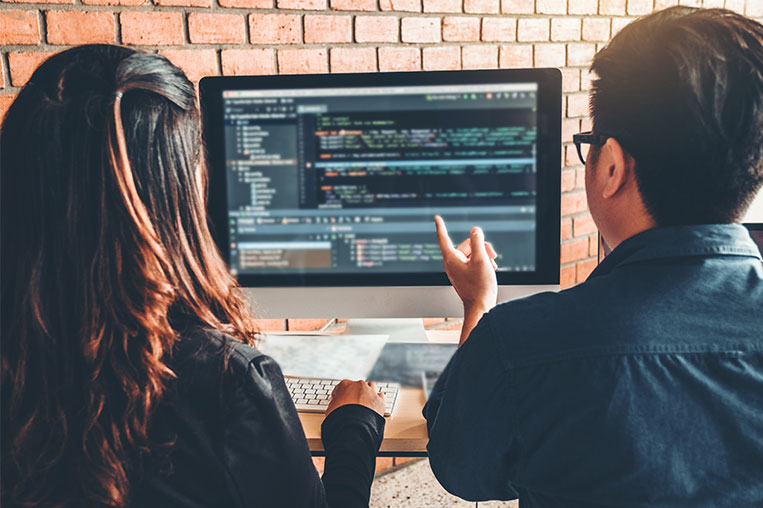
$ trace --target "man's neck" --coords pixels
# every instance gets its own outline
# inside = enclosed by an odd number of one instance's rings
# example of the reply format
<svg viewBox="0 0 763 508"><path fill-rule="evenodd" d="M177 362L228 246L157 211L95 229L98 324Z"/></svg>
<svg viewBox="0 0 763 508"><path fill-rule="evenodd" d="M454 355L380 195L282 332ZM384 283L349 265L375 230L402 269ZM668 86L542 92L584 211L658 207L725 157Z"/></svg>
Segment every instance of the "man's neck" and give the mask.
<svg viewBox="0 0 763 508"><path fill-rule="evenodd" d="M608 248L612 250L623 241L637 234L647 230L655 228L657 225L650 215L645 211L638 213L627 214L622 214L614 220L610 221L610 226L606 232L602 231L602 237Z"/></svg>

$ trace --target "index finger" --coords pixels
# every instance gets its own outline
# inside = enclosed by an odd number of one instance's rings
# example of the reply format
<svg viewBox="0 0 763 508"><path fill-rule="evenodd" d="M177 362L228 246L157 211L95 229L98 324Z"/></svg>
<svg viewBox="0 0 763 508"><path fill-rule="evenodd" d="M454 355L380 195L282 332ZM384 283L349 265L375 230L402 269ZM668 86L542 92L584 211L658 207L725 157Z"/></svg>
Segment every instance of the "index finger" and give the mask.
<svg viewBox="0 0 763 508"><path fill-rule="evenodd" d="M450 251L454 249L453 244L450 238L444 221L441 216L435 215L434 219L436 226L437 231L437 235L439 246L443 254Z"/></svg>

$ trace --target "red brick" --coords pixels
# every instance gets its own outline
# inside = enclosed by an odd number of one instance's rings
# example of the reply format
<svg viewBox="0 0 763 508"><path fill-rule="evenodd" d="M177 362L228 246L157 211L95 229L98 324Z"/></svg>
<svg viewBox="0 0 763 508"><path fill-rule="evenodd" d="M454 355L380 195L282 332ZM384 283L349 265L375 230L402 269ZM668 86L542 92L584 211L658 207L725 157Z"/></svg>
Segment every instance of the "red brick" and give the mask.
<svg viewBox="0 0 763 508"><path fill-rule="evenodd" d="M358 48L332 48L330 51L330 66L331 72L338 73L365 72L373 72L377 70L376 53L376 48L371 48L362 47Z"/></svg>
<svg viewBox="0 0 763 508"><path fill-rule="evenodd" d="M577 148L573 145L569 145L565 147L565 167L579 167L583 165L577 152ZM588 153L589 147L591 145L584 145L580 147L584 158L586 158ZM578 185L579 181L576 177L576 188L583 188Z"/></svg>
<svg viewBox="0 0 763 508"><path fill-rule="evenodd" d="M286 320L282 319L255 319L255 325L259 331L263 332L274 331L282 331L286 330Z"/></svg>
<svg viewBox="0 0 763 508"><path fill-rule="evenodd" d="M399 18L392 16L356 16L355 21L355 38L356 42L398 42L399 38Z"/></svg>
<svg viewBox="0 0 763 508"><path fill-rule="evenodd" d="M15 99L16 95L14 94L0 94L0 126L6 113Z"/></svg>
<svg viewBox="0 0 763 508"><path fill-rule="evenodd" d="M597 235L589 237L589 256L594 257L599 257L599 245L600 235Z"/></svg>
<svg viewBox="0 0 763 508"><path fill-rule="evenodd" d="M579 41L581 37L581 19L574 17L566 17L562 18L551 18L551 41Z"/></svg>
<svg viewBox="0 0 763 508"><path fill-rule="evenodd" d="M498 67L498 46L482 45L474 45L472 46L466 46L462 48L462 69L494 69Z"/></svg>
<svg viewBox="0 0 763 508"><path fill-rule="evenodd" d="M562 218L560 225L560 241L566 241L572 239L572 219L566 218Z"/></svg>
<svg viewBox="0 0 763 508"><path fill-rule="evenodd" d="M221 53L222 75L269 75L275 73L275 51L272 49L224 49Z"/></svg>
<svg viewBox="0 0 763 508"><path fill-rule="evenodd" d="M597 228L590 214L585 215L580 217L575 217L573 220L573 228L575 237L585 236L598 232Z"/></svg>
<svg viewBox="0 0 763 508"><path fill-rule="evenodd" d="M322 10L326 9L326 0L277 0L277 5L278 9L307 10Z"/></svg>
<svg viewBox="0 0 763 508"><path fill-rule="evenodd" d="M563 170L561 173L561 193L568 192L574 190L575 186L575 170ZM571 228L571 222L570 225Z"/></svg>
<svg viewBox="0 0 763 508"><path fill-rule="evenodd" d="M565 289L571 287L575 285L575 278L576 274L575 265L563 267L560 268L560 285L561 289Z"/></svg>
<svg viewBox="0 0 763 508"><path fill-rule="evenodd" d="M327 49L321 48L319 49L279 49L277 54L278 70L278 74L295 74L328 73L328 69Z"/></svg>
<svg viewBox="0 0 763 508"><path fill-rule="evenodd" d="M576 171L576 189L585 189L585 171L586 171L584 167L579 167ZM584 152L584 157L586 157L589 149L588 147Z"/></svg>
<svg viewBox="0 0 763 508"><path fill-rule="evenodd" d="M574 43L572 44L568 44L567 51L567 65L571 67L578 66L582 66L589 67L596 52L596 46L592 43Z"/></svg>
<svg viewBox="0 0 763 508"><path fill-rule="evenodd" d="M464 0L463 8L465 13L500 13L500 0Z"/></svg>
<svg viewBox="0 0 763 508"><path fill-rule="evenodd" d="M312 459L315 467L319 474L322 474L324 470L325 464L325 458L323 457L313 457Z"/></svg>
<svg viewBox="0 0 763 508"><path fill-rule="evenodd" d="M347 43L352 42L352 17L343 15L306 15L304 20L305 28L305 43Z"/></svg>
<svg viewBox="0 0 763 508"><path fill-rule="evenodd" d="M287 320L288 326L289 331L312 331L317 330L324 326L330 319L303 319L293 318Z"/></svg>
<svg viewBox="0 0 763 508"><path fill-rule="evenodd" d="M11 85L15 87L19 87L24 86L33 73L42 62L55 53L53 52L26 52L22 53L8 53Z"/></svg>
<svg viewBox="0 0 763 508"><path fill-rule="evenodd" d="M598 0L568 0L568 14L577 14L581 15L596 14L598 7Z"/></svg>
<svg viewBox="0 0 763 508"><path fill-rule="evenodd" d="M207 8L212 7L213 3L212 0L154 0L155 5L160 6L171 6L182 7L186 6L193 7L205 7Z"/></svg>
<svg viewBox="0 0 763 508"><path fill-rule="evenodd" d="M190 42L195 44L198 43L215 44L222 43L239 44L246 43L246 19L243 15L229 14L212 14L195 12L188 14L188 29Z"/></svg>
<svg viewBox="0 0 763 508"><path fill-rule="evenodd" d="M558 43L547 43L545 44L536 44L534 50L534 67L563 67L565 63L565 45Z"/></svg>
<svg viewBox="0 0 763 508"><path fill-rule="evenodd" d="M5 66L4 59L3 59L0 54L0 89L4 89L5 87Z"/></svg>
<svg viewBox="0 0 763 508"><path fill-rule="evenodd" d="M600 0L599 5L599 13L603 15L624 15L625 13L626 0Z"/></svg>
<svg viewBox="0 0 763 508"><path fill-rule="evenodd" d="M518 20L517 40L521 42L534 42L549 41L550 37L550 23L548 18L522 18Z"/></svg>
<svg viewBox="0 0 763 508"><path fill-rule="evenodd" d="M560 263L565 264L584 259L588 256L588 241L587 237L582 239L574 240L562 244L560 251Z"/></svg>
<svg viewBox="0 0 763 508"><path fill-rule="evenodd" d="M382 11L397 11L418 12L422 11L421 0L380 0L379 4Z"/></svg>
<svg viewBox="0 0 763 508"><path fill-rule="evenodd" d="M120 15L122 42L129 45L180 45L184 43L182 30L183 22L183 15L179 12L145 12L123 11Z"/></svg>
<svg viewBox="0 0 763 508"><path fill-rule="evenodd" d="M583 91L588 91L592 89L592 81L596 76L588 70L581 70L580 79L580 89Z"/></svg>
<svg viewBox="0 0 763 508"><path fill-rule="evenodd" d="M219 0L220 5L221 7L232 8L261 9L269 9L273 8L274 4L274 0Z"/></svg>
<svg viewBox="0 0 763 508"><path fill-rule="evenodd" d="M435 47L428 47L423 49L423 70L457 70L461 68L461 48L457 46L439 46Z"/></svg>
<svg viewBox="0 0 763 508"><path fill-rule="evenodd" d="M423 0L423 11L429 13L429 12L440 13L451 13L462 12L462 0Z"/></svg>
<svg viewBox="0 0 763 508"><path fill-rule="evenodd" d="M511 45L500 47L499 64L501 68L525 68L532 67L533 63L533 45Z"/></svg>
<svg viewBox="0 0 763 508"><path fill-rule="evenodd" d="M744 14L745 6L745 0L726 0L725 8L736 12L740 14Z"/></svg>
<svg viewBox="0 0 763 508"><path fill-rule="evenodd" d="M567 0L536 0L536 12L539 14L566 14L567 8Z"/></svg>
<svg viewBox="0 0 763 508"><path fill-rule="evenodd" d="M44 4L75 4L74 0L45 0ZM42 3L37 0L1 0L5 3L22 3L33 4L31 3L37 4Z"/></svg>
<svg viewBox="0 0 763 508"><path fill-rule="evenodd" d="M627 0L627 13L630 15L641 15L646 14L651 12L653 8L653 0Z"/></svg>
<svg viewBox="0 0 763 508"><path fill-rule="evenodd" d="M586 41L608 41L610 36L610 30L611 20L608 18L584 18L583 20L582 39Z"/></svg>
<svg viewBox="0 0 763 508"><path fill-rule="evenodd" d="M218 75L217 52L213 49L179 49L175 50L166 50L159 52L186 73L188 79L195 82L199 81L202 77Z"/></svg>
<svg viewBox="0 0 763 508"><path fill-rule="evenodd" d="M507 14L533 14L535 7L535 0L501 0L501 12Z"/></svg>
<svg viewBox="0 0 763 508"><path fill-rule="evenodd" d="M745 12L746 16L754 18L758 18L763 17L763 1L759 0L746 0L746 8Z"/></svg>
<svg viewBox="0 0 763 508"><path fill-rule="evenodd" d="M587 208L586 194L583 192L574 192L576 193L563 194L561 197L561 216L566 216L571 215L585 211Z"/></svg>
<svg viewBox="0 0 763 508"><path fill-rule="evenodd" d="M573 145L567 145L563 147L564 149L564 167L567 168L571 167L580 166L581 163L577 154L577 148Z"/></svg>
<svg viewBox="0 0 763 508"><path fill-rule="evenodd" d="M580 262L576 264L576 282L579 283L585 282L585 281L591 273L596 267L599 262L595 259Z"/></svg>
<svg viewBox="0 0 763 508"><path fill-rule="evenodd" d="M622 17L612 18L611 36L613 37L623 28L636 18Z"/></svg>
<svg viewBox="0 0 763 508"><path fill-rule="evenodd" d="M144 5L151 2L147 0L82 0L82 3L86 5L98 5L121 6L139 6ZM57 1L54 3L74 3L73 1L71 2Z"/></svg>
<svg viewBox="0 0 763 508"><path fill-rule="evenodd" d="M0 12L0 44L14 45L39 44L41 39L40 28L37 11L6 10Z"/></svg>
<svg viewBox="0 0 763 508"><path fill-rule="evenodd" d="M568 143L572 142L573 135L580 132L580 121L577 119L562 118L562 143Z"/></svg>
<svg viewBox="0 0 763 508"><path fill-rule="evenodd" d="M585 93L581 93L579 94L571 94L567 96L567 117L571 118L585 116L589 115L589 96Z"/></svg>
<svg viewBox="0 0 763 508"><path fill-rule="evenodd" d="M333 10L362 11L377 11L377 4L376 0L330 0L330 8Z"/></svg>
<svg viewBox="0 0 763 508"><path fill-rule="evenodd" d="M382 47L378 49L379 70L384 72L401 71L414 71L421 70L422 63L421 60L421 49L413 47Z"/></svg>
<svg viewBox="0 0 763 508"><path fill-rule="evenodd" d="M502 42L507 41L512 41L516 40L516 34L517 20L513 18L503 17L498 18L483 18L482 27L482 41L498 41Z"/></svg>
<svg viewBox="0 0 763 508"><path fill-rule="evenodd" d="M251 44L295 44L301 42L301 19L299 15L291 14L260 14L258 13L249 15L250 37Z"/></svg>
<svg viewBox="0 0 763 508"><path fill-rule="evenodd" d="M444 41L478 41L480 38L480 18L476 17L444 17L442 23L442 36Z"/></svg>
<svg viewBox="0 0 763 508"><path fill-rule="evenodd" d="M403 42L412 43L433 43L441 41L441 22L440 18L426 17L407 17L402 19L401 32Z"/></svg>
<svg viewBox="0 0 763 508"><path fill-rule="evenodd" d="M562 75L562 91L567 93L570 92L576 92L580 90L580 69L573 69L565 68L561 69Z"/></svg>

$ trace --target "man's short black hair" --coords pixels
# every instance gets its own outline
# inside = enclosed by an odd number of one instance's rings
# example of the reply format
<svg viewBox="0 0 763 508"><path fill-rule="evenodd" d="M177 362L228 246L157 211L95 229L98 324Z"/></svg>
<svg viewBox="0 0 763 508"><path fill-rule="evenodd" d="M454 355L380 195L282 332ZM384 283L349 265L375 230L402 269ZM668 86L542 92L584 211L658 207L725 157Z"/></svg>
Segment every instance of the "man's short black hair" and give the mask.
<svg viewBox="0 0 763 508"><path fill-rule="evenodd" d="M594 132L613 136L636 161L635 172L638 187L648 211L658 225L738 222L763 183L763 25L729 10L674 7L646 16L625 27L594 59L591 69L598 77L593 82L591 109Z"/></svg>

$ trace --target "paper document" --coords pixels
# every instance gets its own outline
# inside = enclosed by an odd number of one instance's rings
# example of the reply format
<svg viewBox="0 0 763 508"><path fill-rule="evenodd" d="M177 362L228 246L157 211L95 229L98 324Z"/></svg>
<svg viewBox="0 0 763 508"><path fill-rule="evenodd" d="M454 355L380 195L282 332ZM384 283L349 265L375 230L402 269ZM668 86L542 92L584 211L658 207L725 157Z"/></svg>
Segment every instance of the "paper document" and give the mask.
<svg viewBox="0 0 763 508"><path fill-rule="evenodd" d="M383 335L291 335L264 334L259 345L260 350L278 362L285 376L337 379L366 380L389 336Z"/></svg>

